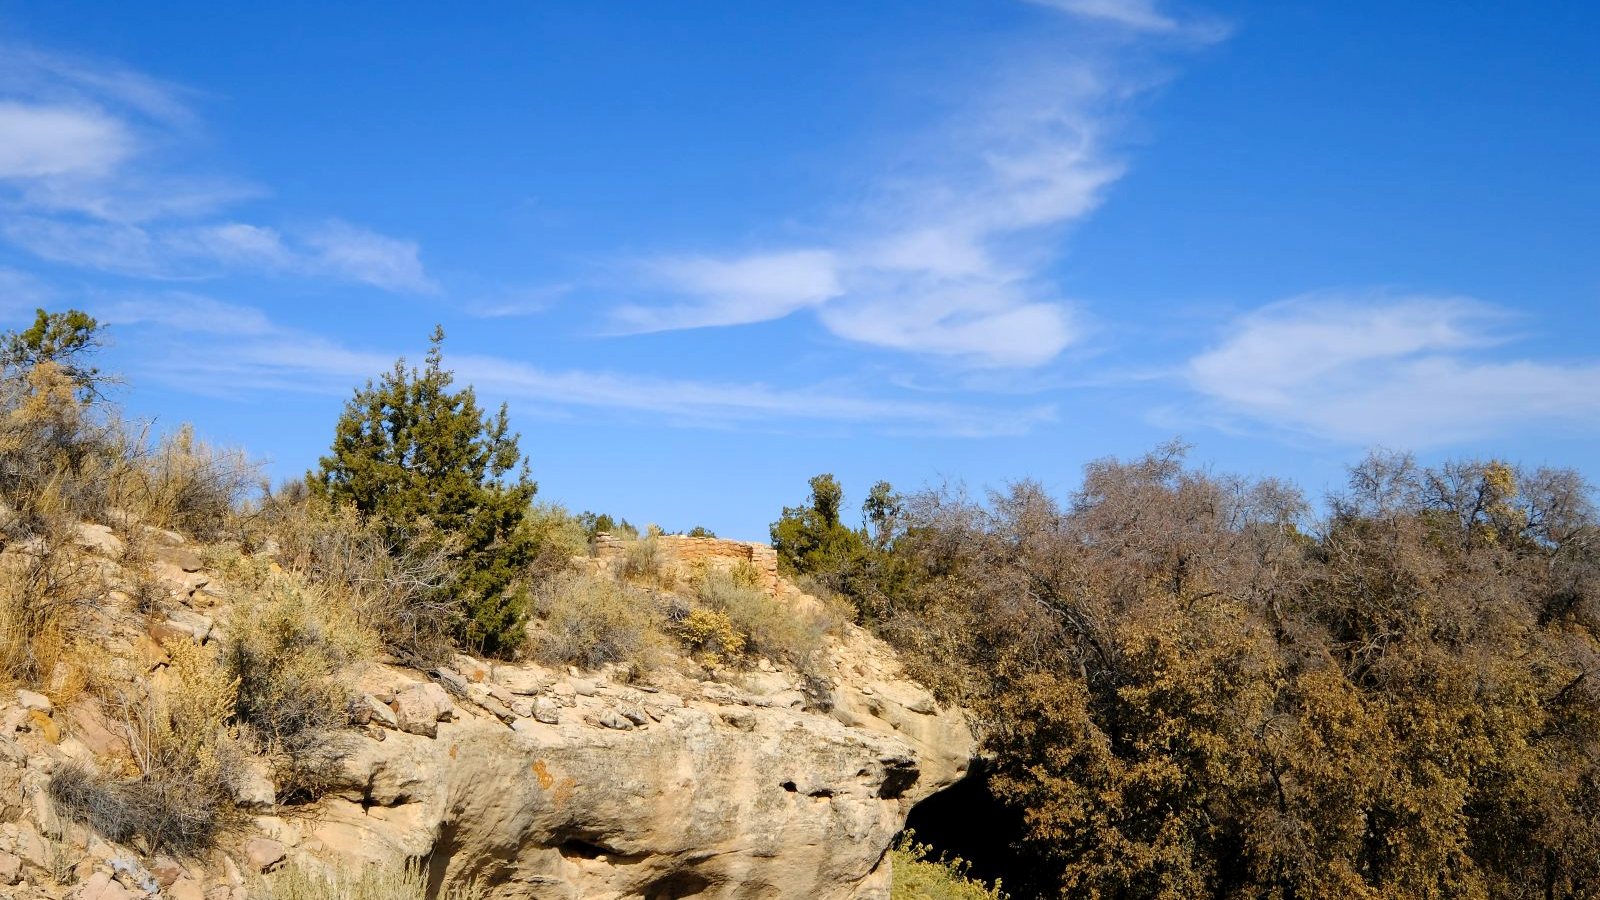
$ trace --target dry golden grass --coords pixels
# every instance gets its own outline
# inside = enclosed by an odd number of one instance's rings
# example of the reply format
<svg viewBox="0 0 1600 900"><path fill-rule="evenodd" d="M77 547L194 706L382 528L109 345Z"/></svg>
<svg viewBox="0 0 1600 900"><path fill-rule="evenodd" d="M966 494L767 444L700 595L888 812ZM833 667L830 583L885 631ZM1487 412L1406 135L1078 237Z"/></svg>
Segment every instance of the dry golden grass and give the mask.
<svg viewBox="0 0 1600 900"><path fill-rule="evenodd" d="M354 871L343 870L321 873L299 865L289 867L274 875L259 879L252 887L250 900L428 900L427 879L417 867L393 863L386 865L366 866ZM475 882L443 890L437 900L481 900L484 892Z"/></svg>

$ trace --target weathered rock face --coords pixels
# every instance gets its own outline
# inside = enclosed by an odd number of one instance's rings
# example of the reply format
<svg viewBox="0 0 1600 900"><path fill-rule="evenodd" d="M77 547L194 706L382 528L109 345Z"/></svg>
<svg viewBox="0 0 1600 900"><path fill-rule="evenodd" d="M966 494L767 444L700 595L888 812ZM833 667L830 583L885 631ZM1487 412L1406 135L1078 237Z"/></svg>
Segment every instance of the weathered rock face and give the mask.
<svg viewBox="0 0 1600 900"><path fill-rule="evenodd" d="M961 778L973 751L973 740L957 712L939 710L925 690L903 679L888 648L853 628L831 647L835 686L824 707L809 712L792 676L778 671L751 672L742 685L682 680L670 687L640 688L528 666L496 666L447 712L441 710L432 735L384 729L357 740L340 791L322 801L314 823L297 843L341 856L426 858L437 884L477 879L497 898L749 897L772 898L887 898L890 875L884 853L913 803ZM382 668L364 679L374 693L399 699L423 691L415 672Z"/></svg>
<svg viewBox="0 0 1600 900"><path fill-rule="evenodd" d="M245 879L295 863L342 866L400 858L423 862L435 887L476 879L491 898L726 898L876 900L889 896L888 846L914 803L963 777L975 745L959 711L938 708L927 691L907 679L889 647L857 628L829 639L820 679L783 671L768 662L717 681L697 681L686 667L651 672L645 684L623 684L606 672L563 671L535 665L490 665L465 657L430 673L374 663L353 674L358 697L343 775L331 793L290 815L275 806L268 772L236 791L251 825L205 859L150 860L57 819L43 790L50 771L70 758L105 766L125 765L130 743L122 724L89 699L55 707L47 696L15 692L0 699L0 880L17 879L40 897L64 897L68 888L49 878L42 835L83 856L76 891L88 885L108 896L247 897ZM173 566L171 598L155 621L201 641L226 641L229 619L225 584L201 596L211 577ZM125 615L102 622L110 666L125 682L158 677L166 656L142 636L149 619ZM709 538L665 542L667 560L684 571L749 562L765 573L768 548ZM799 602L814 602L777 577L773 558L771 591ZM144 890L149 878L164 879L159 896Z"/></svg>

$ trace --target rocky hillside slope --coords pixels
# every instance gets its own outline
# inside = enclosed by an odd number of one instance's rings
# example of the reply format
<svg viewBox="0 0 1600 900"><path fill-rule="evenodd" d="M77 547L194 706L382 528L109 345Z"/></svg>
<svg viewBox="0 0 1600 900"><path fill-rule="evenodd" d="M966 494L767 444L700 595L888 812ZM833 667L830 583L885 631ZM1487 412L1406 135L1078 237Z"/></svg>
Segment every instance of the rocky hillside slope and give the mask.
<svg viewBox="0 0 1600 900"><path fill-rule="evenodd" d="M245 765L233 785L235 804L247 814L214 847L189 857L111 841L63 811L47 790L53 773L77 764L104 772L135 771L136 722L104 700L117 690L84 691L65 670L40 692L8 689L0 706L0 895L23 898L242 900L259 896L263 879L286 866L342 869L402 858L423 864L433 889L477 880L493 898L887 898L890 880L888 848L912 804L962 778L975 745L959 711L938 708L928 691L907 679L889 648L848 624L828 638L821 662L804 676L768 661L711 678L689 665L592 671L456 658L450 666L421 671L386 661L366 662L344 674L357 688L353 726L338 736L341 765L332 785L313 802L283 798L266 765ZM212 553L171 532L153 532L145 581L124 570L122 541L109 528L82 526L79 553L103 586L88 618L105 680L133 695L160 690L175 641L228 649L238 594ZM742 562L763 572L766 591L795 604L816 603L778 576L766 547L726 541L664 538L663 551L670 564L701 568ZM614 567L622 545L602 540L587 565L602 572Z"/></svg>

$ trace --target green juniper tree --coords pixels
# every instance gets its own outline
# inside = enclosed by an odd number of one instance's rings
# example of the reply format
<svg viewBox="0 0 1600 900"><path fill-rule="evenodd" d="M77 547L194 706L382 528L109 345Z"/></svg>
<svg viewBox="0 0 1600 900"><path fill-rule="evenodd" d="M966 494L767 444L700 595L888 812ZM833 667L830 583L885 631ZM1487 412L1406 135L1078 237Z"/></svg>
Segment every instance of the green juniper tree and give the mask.
<svg viewBox="0 0 1600 900"><path fill-rule="evenodd" d="M331 453L307 479L314 493L337 505L346 505L384 530L391 546L403 552L448 547L455 574L447 589L456 608L456 639L469 648L491 654L510 652L520 643L527 605L521 580L537 551L536 540L524 524L536 487L509 423L505 406L492 416L480 409L471 386L453 391L454 374L442 366L443 329L435 328L424 368L407 368L403 359L377 382L357 390L339 419Z"/></svg>
<svg viewBox="0 0 1600 900"><path fill-rule="evenodd" d="M71 309L61 312L48 312L42 308L36 310L35 320L29 328L0 335L0 370L10 373L26 372L41 363L52 363L75 384L81 398L86 400L100 396L100 388L111 380L84 360L102 346L102 328L96 320L82 311Z"/></svg>

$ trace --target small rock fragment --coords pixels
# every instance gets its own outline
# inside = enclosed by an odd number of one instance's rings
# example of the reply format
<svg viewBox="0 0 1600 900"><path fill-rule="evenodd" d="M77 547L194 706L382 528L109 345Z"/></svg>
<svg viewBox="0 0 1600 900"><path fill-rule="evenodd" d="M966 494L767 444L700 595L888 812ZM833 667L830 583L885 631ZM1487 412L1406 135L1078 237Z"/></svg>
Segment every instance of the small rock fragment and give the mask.
<svg viewBox="0 0 1600 900"><path fill-rule="evenodd" d="M618 730L629 730L633 728L633 723L614 710L603 710L596 718L597 723L607 728Z"/></svg>
<svg viewBox="0 0 1600 900"><path fill-rule="evenodd" d="M9 885L15 885L21 880L22 860L18 857L8 852L0 851L0 884Z"/></svg>
<svg viewBox="0 0 1600 900"><path fill-rule="evenodd" d="M542 723L554 725L560 723L560 707L558 703L548 698L536 698L533 704L532 715L534 719Z"/></svg>
<svg viewBox="0 0 1600 900"><path fill-rule="evenodd" d="M399 723L394 710L371 694L363 695L362 705L368 714L368 721L377 723L389 728L399 728Z"/></svg>
<svg viewBox="0 0 1600 900"><path fill-rule="evenodd" d="M440 668L435 673L440 683L452 694L459 697L468 697L468 681L452 669Z"/></svg>
<svg viewBox="0 0 1600 900"><path fill-rule="evenodd" d="M18 700L25 709L40 711L49 714L53 709L53 703L42 694L26 689L19 689L18 694Z"/></svg>

